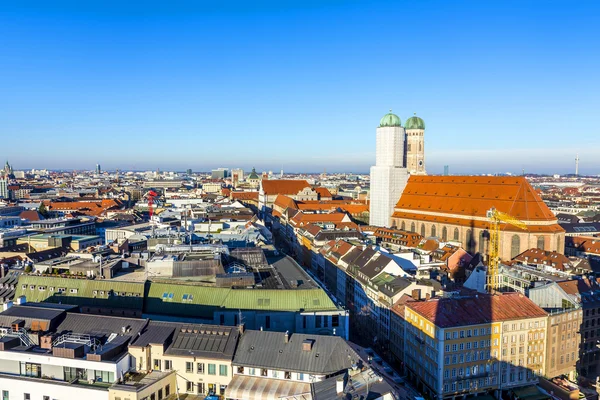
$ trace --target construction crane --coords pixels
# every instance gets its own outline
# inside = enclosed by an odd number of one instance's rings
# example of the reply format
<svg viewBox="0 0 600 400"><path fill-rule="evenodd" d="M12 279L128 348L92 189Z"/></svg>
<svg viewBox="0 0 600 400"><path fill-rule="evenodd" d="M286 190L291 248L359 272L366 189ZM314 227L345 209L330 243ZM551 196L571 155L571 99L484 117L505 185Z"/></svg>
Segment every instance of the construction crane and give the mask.
<svg viewBox="0 0 600 400"><path fill-rule="evenodd" d="M527 227L525 223L505 213L499 211L492 207L487 213L487 217L490 221L490 238L488 254L489 254L487 277L487 290L490 292L497 291L499 284L499 276L498 278L500 259L499 255L500 243L500 224L504 223L509 224L523 230L527 230Z"/></svg>
<svg viewBox="0 0 600 400"><path fill-rule="evenodd" d="M148 204L148 208L149 216L150 220L151 220L153 213L153 206L155 197L159 196L158 195L157 193L152 190L150 190L147 194Z"/></svg>

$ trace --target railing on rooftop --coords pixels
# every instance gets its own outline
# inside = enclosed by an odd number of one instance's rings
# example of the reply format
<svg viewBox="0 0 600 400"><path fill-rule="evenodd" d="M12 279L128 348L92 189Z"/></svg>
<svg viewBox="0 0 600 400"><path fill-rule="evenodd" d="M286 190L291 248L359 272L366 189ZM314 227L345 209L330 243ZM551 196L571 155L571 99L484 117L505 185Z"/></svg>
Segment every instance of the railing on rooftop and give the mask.
<svg viewBox="0 0 600 400"><path fill-rule="evenodd" d="M25 346L34 346L35 344L31 339L27 333L26 329L21 328L17 330L10 328L0 328L0 337L16 337L20 339L21 343Z"/></svg>
<svg viewBox="0 0 600 400"><path fill-rule="evenodd" d="M52 347L57 347L66 343L82 344L83 345L89 346L94 353L97 350L101 350L102 346L99 340L89 335L83 334L79 334L71 333L69 334L63 334L53 341Z"/></svg>

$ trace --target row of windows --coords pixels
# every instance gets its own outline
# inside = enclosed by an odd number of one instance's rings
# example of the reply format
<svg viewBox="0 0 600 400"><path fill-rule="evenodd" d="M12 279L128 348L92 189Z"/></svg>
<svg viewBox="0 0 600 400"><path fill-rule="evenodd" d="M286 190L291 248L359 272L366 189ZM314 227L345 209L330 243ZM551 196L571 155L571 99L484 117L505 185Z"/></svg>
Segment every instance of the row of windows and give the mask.
<svg viewBox="0 0 600 400"><path fill-rule="evenodd" d="M468 363L473 361L477 361L479 355L479 360L486 360L490 359L490 351L480 351L478 352L469 352L465 354L454 355L450 356L446 356L444 360L445 365L465 363Z"/></svg>
<svg viewBox="0 0 600 400"><path fill-rule="evenodd" d="M540 321L530 322L527 324L523 322L519 324L514 323L512 324L504 324L503 329L504 327L504 331L517 330L522 330L526 329L526 327L529 329L533 329L544 328L545 326L545 321Z"/></svg>
<svg viewBox="0 0 600 400"><path fill-rule="evenodd" d="M217 365L212 363L207 364L198 362L199 363L187 362L186 363L185 373L193 373L195 372L199 374L217 375ZM219 365L219 376L228 376L228 365ZM158 359L153 359L153 368L156 370L162 370L162 360ZM172 360L164 360L164 370L167 371L173 370Z"/></svg>
<svg viewBox="0 0 600 400"><path fill-rule="evenodd" d="M488 339L489 340L485 340L463 343L456 344L448 345L450 344L445 345L445 351L449 353L451 348L453 352L465 350L465 349L470 350L471 348L475 349L479 348L490 347L491 343L492 342Z"/></svg>
<svg viewBox="0 0 600 400"><path fill-rule="evenodd" d="M487 328L483 328L477 329L479 328L450 332L446 332L445 336L446 340L461 338L484 335L491 335L491 328ZM498 329L496 326L494 329L494 333L498 333Z"/></svg>
<svg viewBox="0 0 600 400"><path fill-rule="evenodd" d="M306 374L302 373L294 373L294 374L290 371L286 371L270 370L271 372L270 377L274 378L279 379L291 380L293 375L294 376L296 380L303 381L310 376ZM251 368L246 368L238 365L237 370L237 374L244 374L247 372L248 375L254 376L269 377L269 369ZM312 378L312 374L310 377Z"/></svg>

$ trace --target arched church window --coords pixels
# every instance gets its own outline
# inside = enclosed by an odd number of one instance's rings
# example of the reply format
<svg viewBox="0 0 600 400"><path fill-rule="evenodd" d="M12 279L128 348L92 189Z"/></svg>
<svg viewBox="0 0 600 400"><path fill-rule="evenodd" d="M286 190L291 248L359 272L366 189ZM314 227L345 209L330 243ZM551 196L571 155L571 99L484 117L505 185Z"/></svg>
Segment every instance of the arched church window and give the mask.
<svg viewBox="0 0 600 400"><path fill-rule="evenodd" d="M447 241L447 228L444 226L442 230L442 241Z"/></svg>
<svg viewBox="0 0 600 400"><path fill-rule="evenodd" d="M411 143L408 143L407 149L410 153L411 149Z"/></svg>
<svg viewBox="0 0 600 400"><path fill-rule="evenodd" d="M426 232L425 227L424 223L423 225L422 223L421 230L421 236L425 237Z"/></svg>
<svg viewBox="0 0 600 400"><path fill-rule="evenodd" d="M511 260L515 257L520 254L520 237L516 234L512 236L511 241Z"/></svg>
<svg viewBox="0 0 600 400"><path fill-rule="evenodd" d="M544 250L545 244L545 238L542 236L538 236L537 239L537 248Z"/></svg>
<svg viewBox="0 0 600 400"><path fill-rule="evenodd" d="M459 241L459 232L458 228L456 228L454 229L453 240L458 241Z"/></svg>
<svg viewBox="0 0 600 400"><path fill-rule="evenodd" d="M431 230L431 235L432 237L436 237L436 229L435 225L432 225Z"/></svg>
<svg viewBox="0 0 600 400"><path fill-rule="evenodd" d="M423 143L419 142L419 151L422 151L422 144Z"/></svg>
<svg viewBox="0 0 600 400"><path fill-rule="evenodd" d="M416 232L416 229L415 224L413 221L411 224L411 232Z"/></svg>
<svg viewBox="0 0 600 400"><path fill-rule="evenodd" d="M406 222L402 221L401 226L401 230L405 230L405 223Z"/></svg>

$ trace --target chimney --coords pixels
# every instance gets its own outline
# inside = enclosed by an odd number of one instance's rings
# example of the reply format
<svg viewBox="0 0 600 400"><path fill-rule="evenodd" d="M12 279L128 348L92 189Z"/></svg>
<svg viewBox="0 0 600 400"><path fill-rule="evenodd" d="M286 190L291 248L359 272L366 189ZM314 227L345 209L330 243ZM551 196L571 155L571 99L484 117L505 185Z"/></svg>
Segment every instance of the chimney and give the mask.
<svg viewBox="0 0 600 400"><path fill-rule="evenodd" d="M46 349L51 349L52 347L52 335L45 335L41 337L40 346L41 348Z"/></svg>
<svg viewBox="0 0 600 400"><path fill-rule="evenodd" d="M3 304L3 310L5 311L12 307L14 302L10 301Z"/></svg>
<svg viewBox="0 0 600 400"><path fill-rule="evenodd" d="M344 378L345 377L341 376L336 379L336 392L338 395L342 393L343 393L344 389Z"/></svg>
<svg viewBox="0 0 600 400"><path fill-rule="evenodd" d="M284 341L285 343L289 343L289 331L286 331L284 335Z"/></svg>
<svg viewBox="0 0 600 400"><path fill-rule="evenodd" d="M426 298L425 296L426 300L430 300L431 296L431 294L430 293L426 293Z"/></svg>
<svg viewBox="0 0 600 400"><path fill-rule="evenodd" d="M302 350L305 351L311 351L313 346L314 340L310 339L307 339L303 341L302 346Z"/></svg>
<svg viewBox="0 0 600 400"><path fill-rule="evenodd" d="M412 298L415 300L420 300L421 298L421 290L419 289L413 289L412 292Z"/></svg>
<svg viewBox="0 0 600 400"><path fill-rule="evenodd" d="M245 325L244 323L240 323L238 326L238 330L241 336L242 335L243 335L245 331Z"/></svg>

